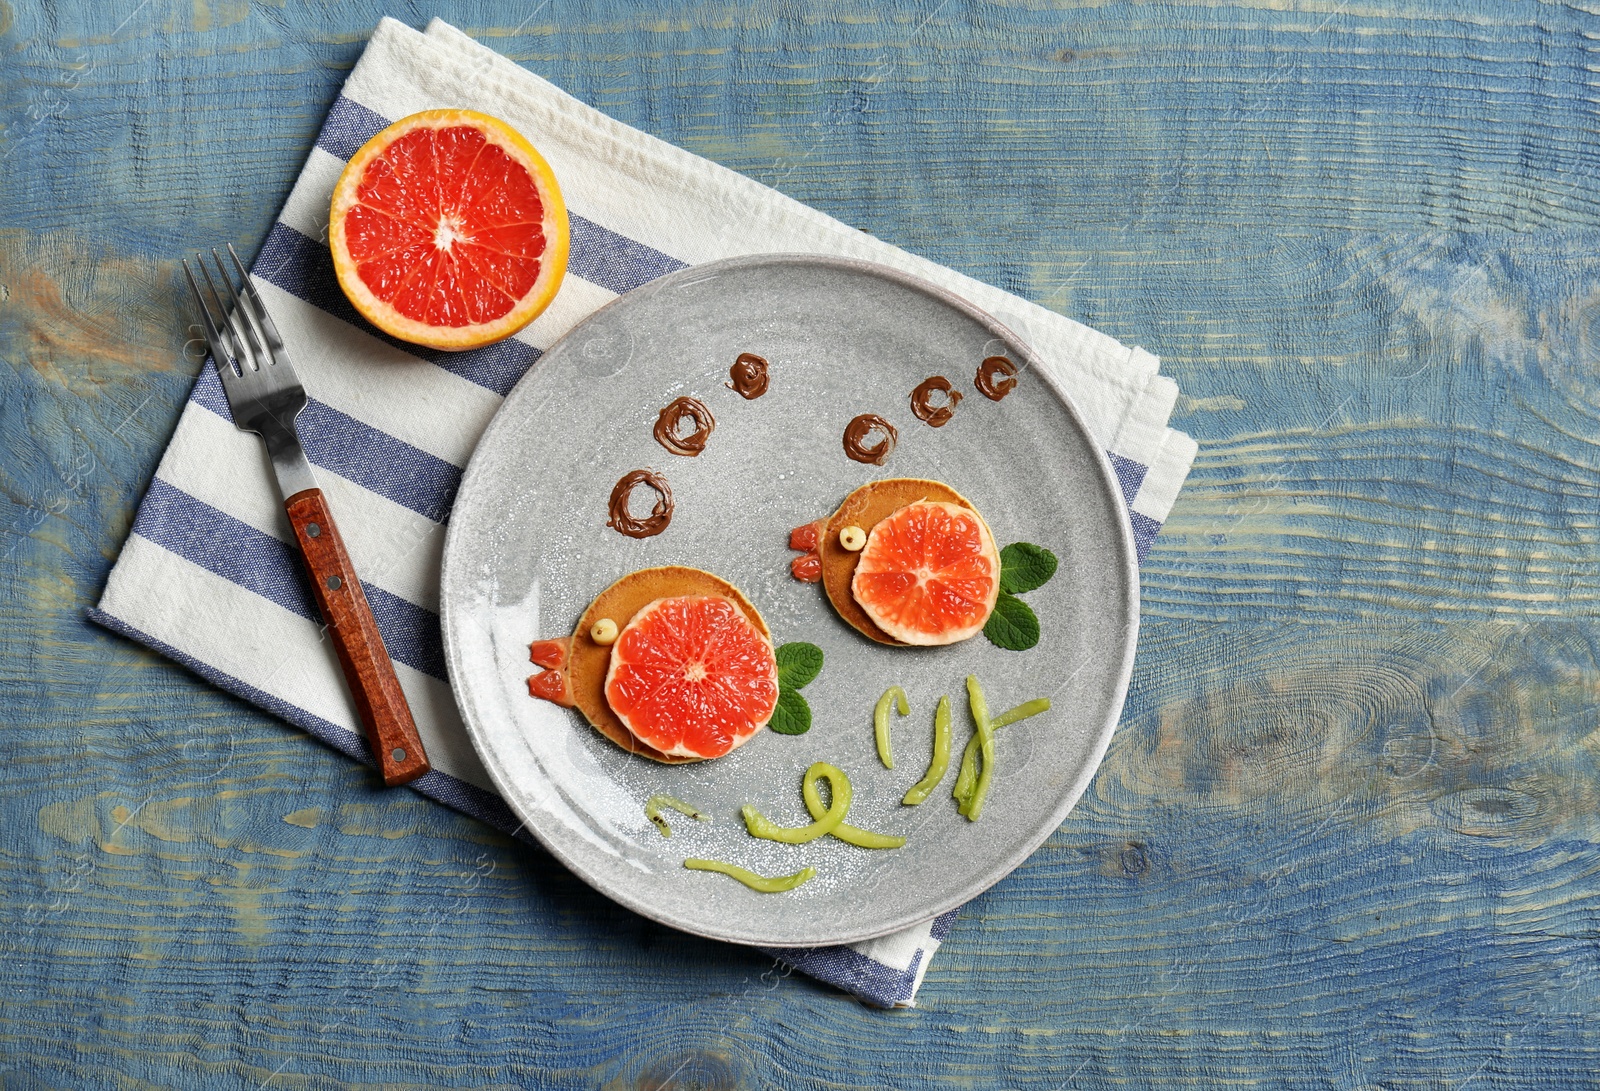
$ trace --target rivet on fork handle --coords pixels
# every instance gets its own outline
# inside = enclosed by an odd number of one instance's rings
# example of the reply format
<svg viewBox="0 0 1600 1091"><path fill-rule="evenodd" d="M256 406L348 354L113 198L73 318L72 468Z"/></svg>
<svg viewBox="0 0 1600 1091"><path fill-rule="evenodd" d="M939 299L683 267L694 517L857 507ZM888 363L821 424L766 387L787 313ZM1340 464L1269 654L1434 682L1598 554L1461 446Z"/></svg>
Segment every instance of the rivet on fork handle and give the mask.
<svg viewBox="0 0 1600 1091"><path fill-rule="evenodd" d="M430 770L419 735L371 610L320 489L309 489L286 498L285 507L311 573L313 589L345 674L386 786L410 783Z"/></svg>

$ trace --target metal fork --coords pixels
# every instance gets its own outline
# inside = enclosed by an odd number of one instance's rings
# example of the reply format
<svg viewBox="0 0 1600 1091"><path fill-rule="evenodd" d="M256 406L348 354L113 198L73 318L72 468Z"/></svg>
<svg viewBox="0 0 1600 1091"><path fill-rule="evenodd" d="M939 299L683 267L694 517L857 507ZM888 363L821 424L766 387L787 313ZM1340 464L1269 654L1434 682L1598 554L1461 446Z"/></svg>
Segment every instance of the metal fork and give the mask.
<svg viewBox="0 0 1600 1091"><path fill-rule="evenodd" d="M363 590L299 438L295 421L308 402L275 325L231 244L227 249L240 282L238 289L215 247L210 252L227 295L225 300L201 255L195 255L211 299L203 293L186 260L181 263L203 318L205 334L237 427L263 437L288 514L311 580L312 588L385 783L394 786L415 780L430 770L420 737Z"/></svg>

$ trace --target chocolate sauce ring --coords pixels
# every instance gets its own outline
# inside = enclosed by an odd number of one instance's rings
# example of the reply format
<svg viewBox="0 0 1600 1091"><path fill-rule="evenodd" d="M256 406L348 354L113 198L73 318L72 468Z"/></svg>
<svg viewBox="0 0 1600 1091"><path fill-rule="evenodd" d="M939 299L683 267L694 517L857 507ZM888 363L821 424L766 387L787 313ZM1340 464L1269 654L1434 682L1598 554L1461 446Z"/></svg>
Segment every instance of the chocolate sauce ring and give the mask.
<svg viewBox="0 0 1600 1091"><path fill-rule="evenodd" d="M715 427L715 420L709 409L697 399L685 396L676 399L660 411L653 433L655 440L671 453L694 458L704 450L707 442ZM679 428L686 417L692 420L695 426L693 431L686 435L679 435Z"/></svg>
<svg viewBox="0 0 1600 1091"><path fill-rule="evenodd" d="M1014 363L1004 356L992 356L983 360L979 366L975 378L975 386L981 394L993 401L999 401L1015 388L1017 381L1015 377L1018 369ZM997 373L1006 376L997 382L996 377Z"/></svg>
<svg viewBox="0 0 1600 1091"><path fill-rule="evenodd" d="M730 369L730 382L726 385L748 401L757 398L766 392L769 384L768 361L758 355L746 352L740 354Z"/></svg>
<svg viewBox="0 0 1600 1091"><path fill-rule="evenodd" d="M843 437L843 445L846 455L854 461L868 464L881 465L886 461L897 442L898 434L893 425L883 417L870 413L860 415L852 419L846 427ZM865 441L874 434L882 437L878 442L868 445Z"/></svg>
<svg viewBox="0 0 1600 1091"><path fill-rule="evenodd" d="M956 407L964 396L953 389L952 384L942 376L932 376L917 386L911 394L911 408L916 417L935 428L941 427L952 418ZM940 406L933 406L932 399L937 394L945 394L945 403Z"/></svg>
<svg viewBox="0 0 1600 1091"><path fill-rule="evenodd" d="M674 504L670 488L665 478L648 469L636 469L625 474L615 485L610 495L608 510L609 517L606 525L631 538L644 538L656 535L665 530L672 518ZM632 492L641 484L656 493L657 498L650 514L643 518L634 517L629 510Z"/></svg>

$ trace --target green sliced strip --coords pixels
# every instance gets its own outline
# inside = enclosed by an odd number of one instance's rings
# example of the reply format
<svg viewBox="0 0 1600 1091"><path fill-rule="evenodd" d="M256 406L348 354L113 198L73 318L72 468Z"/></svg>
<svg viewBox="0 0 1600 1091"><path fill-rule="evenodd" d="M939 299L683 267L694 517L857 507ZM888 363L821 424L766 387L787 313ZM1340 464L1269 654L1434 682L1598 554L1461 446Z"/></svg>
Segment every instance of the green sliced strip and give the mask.
<svg viewBox="0 0 1600 1091"><path fill-rule="evenodd" d="M975 791L978 775L977 765L980 754L980 736L975 734L965 748L952 794L961 806L960 812L975 821L975 816L969 813L969 802ZM1052 704L1048 698L1039 698L1021 704L990 720L990 727L995 730L1049 710Z"/></svg>
<svg viewBox="0 0 1600 1091"><path fill-rule="evenodd" d="M955 783L952 790L952 797L960 804L963 814L965 805L971 794L976 781L977 769L978 738L975 733L965 747Z"/></svg>
<svg viewBox="0 0 1600 1091"><path fill-rule="evenodd" d="M905 805L918 805L925 801L941 781L948 769L951 745L951 721L950 702L947 695L941 697L936 710L934 725L933 753L926 773L923 778L906 793L901 802Z"/></svg>
<svg viewBox="0 0 1600 1091"><path fill-rule="evenodd" d="M890 709L893 704L900 716L904 717L909 715L908 699L903 689L898 686L891 686L877 701L874 713L874 727L877 750L880 759L886 768L894 769L890 735Z"/></svg>
<svg viewBox="0 0 1600 1091"><path fill-rule="evenodd" d="M1051 701L1047 698L1040 698L1025 702L991 719L991 726L997 729L1044 712L1051 708Z"/></svg>
<svg viewBox="0 0 1600 1091"><path fill-rule="evenodd" d="M669 837L673 834L664 816L660 813L662 807L668 807L698 821L709 822L711 817L693 806L665 793L659 793L650 797L644 808L646 816L661 832L664 837Z"/></svg>
<svg viewBox="0 0 1600 1091"><path fill-rule="evenodd" d="M977 731L976 740L979 745L980 768L970 796L962 805L961 812L971 821L977 821L991 783L996 754L994 729L990 719L985 696L975 675L969 675L966 680L970 711Z"/></svg>
<svg viewBox="0 0 1600 1091"><path fill-rule="evenodd" d="M871 849L892 849L901 847L907 842L904 837L873 832L840 822L831 832L837 838L859 847ZM807 773L802 784L802 793L808 812L815 818L819 819L832 813L833 807L824 808L817 787L818 776L813 774L821 767L835 771L841 778L845 775L834 767L817 763ZM834 791L833 804L838 804L837 783L830 778L830 788ZM848 788L848 780L843 781Z"/></svg>
<svg viewBox="0 0 1600 1091"><path fill-rule="evenodd" d="M753 890L762 893L775 893L793 890L816 876L815 868L808 866L788 876L765 877L742 867L721 861L695 858L684 859L683 866L691 870L716 872L730 876Z"/></svg>
<svg viewBox="0 0 1600 1091"><path fill-rule="evenodd" d="M849 780L841 770L827 763L817 762L806 771L802 792L808 787L815 793L814 782L819 777L829 779L832 805L812 812L815 821L808 826L795 828L781 827L767 819L752 805L745 805L742 809L748 832L755 837L791 844L803 844L837 831L850 807L853 793Z"/></svg>

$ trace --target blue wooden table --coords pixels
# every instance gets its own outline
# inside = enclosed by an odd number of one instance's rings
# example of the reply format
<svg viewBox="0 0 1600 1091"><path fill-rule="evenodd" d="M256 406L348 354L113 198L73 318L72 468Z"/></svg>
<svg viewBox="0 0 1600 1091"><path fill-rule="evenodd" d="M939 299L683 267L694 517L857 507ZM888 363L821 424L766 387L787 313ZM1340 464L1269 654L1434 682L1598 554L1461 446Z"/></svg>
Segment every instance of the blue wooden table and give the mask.
<svg viewBox="0 0 1600 1091"><path fill-rule="evenodd" d="M1489 1088L1591 1086L1600 1067L1600 663L1600 447L1600 16L1591 4L1500 0L875 5L835 3L313 5L257 0L0 1L0 553L0 1083L7 1087L1011 1087ZM247 257L263 237L370 28L387 12L419 26L440 15L600 108L894 242L1155 351L1185 390L1175 422L1202 442L1192 479L1143 571L1143 638L1125 719L1089 795L1027 864L965 911L911 1011L876 1012L751 952L688 938L616 909L536 850L402 791L171 664L85 622L198 367L176 263L182 251L231 239Z"/></svg>

